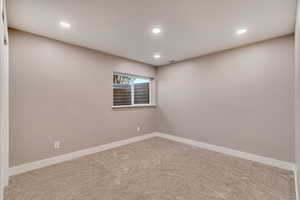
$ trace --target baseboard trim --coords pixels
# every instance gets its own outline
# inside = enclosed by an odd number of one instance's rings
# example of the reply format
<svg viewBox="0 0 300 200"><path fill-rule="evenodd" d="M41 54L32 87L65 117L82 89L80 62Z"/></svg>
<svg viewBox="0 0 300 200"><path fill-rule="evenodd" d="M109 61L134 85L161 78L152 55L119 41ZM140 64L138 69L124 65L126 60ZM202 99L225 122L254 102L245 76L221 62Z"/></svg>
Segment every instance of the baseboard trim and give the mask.
<svg viewBox="0 0 300 200"><path fill-rule="evenodd" d="M151 133L139 136L138 136L123 140L110 143L86 149L57 156L25 164L16 166L11 168L9 168L9 176L11 176L23 173L37 169L45 167L59 163L75 159L84 156L96 153L110 149L126 145L132 143L148 139L156 136L156 134L154 133Z"/></svg>
<svg viewBox="0 0 300 200"><path fill-rule="evenodd" d="M286 162L287 161L282 161L271 158L261 156L249 153L243 152L228 148L209 144L185 138L167 134L158 132L156 132L155 135L160 137L178 142L190 145L209 150L222 153L240 158L257 162L275 167L280 168L291 171L294 171L294 163Z"/></svg>
<svg viewBox="0 0 300 200"><path fill-rule="evenodd" d="M82 150L61 155L54 157L33 162L9 168L9 176L11 176L23 173L37 169L45 167L59 163L71 160L84 156L96 153L110 149L126 145L132 143L144 140L155 137L160 137L182 143L213 151L222 153L240 158L257 162L271 166L281 168L287 170L294 171L296 178L295 164L270 158L244 152L239 151L232 149L214 145L209 144L197 141L163 133L158 132L154 132L140 136L133 137L128 139L114 142ZM296 179L295 182L296 185Z"/></svg>
<svg viewBox="0 0 300 200"><path fill-rule="evenodd" d="M294 169L295 183L295 188L296 196L296 200L300 200L299 197L299 192L298 187L299 189L298 180L298 169L297 165L294 165Z"/></svg>

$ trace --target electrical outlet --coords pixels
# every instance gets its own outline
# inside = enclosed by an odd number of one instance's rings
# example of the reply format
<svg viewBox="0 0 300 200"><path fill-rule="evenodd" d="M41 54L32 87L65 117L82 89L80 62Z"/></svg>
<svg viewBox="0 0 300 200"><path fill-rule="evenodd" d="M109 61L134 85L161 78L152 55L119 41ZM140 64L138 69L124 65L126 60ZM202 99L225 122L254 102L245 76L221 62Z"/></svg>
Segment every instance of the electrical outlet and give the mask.
<svg viewBox="0 0 300 200"><path fill-rule="evenodd" d="M137 132L140 132L141 128L140 126L137 126Z"/></svg>
<svg viewBox="0 0 300 200"><path fill-rule="evenodd" d="M60 141L55 141L54 144L54 149L59 149L60 147Z"/></svg>

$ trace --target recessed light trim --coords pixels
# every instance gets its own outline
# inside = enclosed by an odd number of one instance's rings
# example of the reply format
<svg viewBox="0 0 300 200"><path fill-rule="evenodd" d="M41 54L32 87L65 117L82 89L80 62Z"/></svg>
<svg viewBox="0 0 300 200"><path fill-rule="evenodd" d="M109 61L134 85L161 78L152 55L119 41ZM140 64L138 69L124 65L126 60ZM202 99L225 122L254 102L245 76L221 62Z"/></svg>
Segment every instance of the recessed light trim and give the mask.
<svg viewBox="0 0 300 200"><path fill-rule="evenodd" d="M60 24L61 27L66 28L70 28L71 27L70 23L63 21L61 21Z"/></svg>
<svg viewBox="0 0 300 200"><path fill-rule="evenodd" d="M243 28L236 31L236 33L237 35L241 35L247 33L248 30L245 28Z"/></svg>
<svg viewBox="0 0 300 200"><path fill-rule="evenodd" d="M154 56L152 56L156 59L158 59L162 56L159 54L154 54Z"/></svg>
<svg viewBox="0 0 300 200"><path fill-rule="evenodd" d="M152 33L157 34L161 33L161 29L159 28L153 28L152 31Z"/></svg>

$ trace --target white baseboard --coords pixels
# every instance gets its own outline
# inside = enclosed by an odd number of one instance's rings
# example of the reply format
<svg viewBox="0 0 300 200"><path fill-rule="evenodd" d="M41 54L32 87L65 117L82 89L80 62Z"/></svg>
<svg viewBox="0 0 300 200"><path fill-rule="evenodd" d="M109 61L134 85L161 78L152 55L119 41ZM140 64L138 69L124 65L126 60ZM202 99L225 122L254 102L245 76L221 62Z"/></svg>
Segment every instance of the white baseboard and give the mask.
<svg viewBox="0 0 300 200"><path fill-rule="evenodd" d="M274 159L243 152L219 146L209 144L176 136L157 132L153 133L147 134L140 136L135 137L128 139L119 141L82 150L46 159L25 164L16 166L9 169L9 176L11 176L19 174L40 168L49 166L55 164L74 159L84 156L114 148L140 141L154 137L160 137L182 143L195 146L201 148L222 153L248 160L254 161L268 165L292 171L294 171L295 167L294 163L291 163Z"/></svg>
<svg viewBox="0 0 300 200"><path fill-rule="evenodd" d="M296 198L296 200L300 200L299 197L299 192L298 187L299 189L298 180L298 168L295 164L294 167L295 184Z"/></svg>
<svg viewBox="0 0 300 200"><path fill-rule="evenodd" d="M80 157L92 154L121 146L151 138L156 136L156 134L152 133L151 133L140 136L133 137L128 139L110 143L78 151L69 153L54 157L37 161L9 168L9 176L11 176L23 173L37 169L45 167L59 163L66 161L72 160Z"/></svg>
<svg viewBox="0 0 300 200"><path fill-rule="evenodd" d="M298 172L296 164L284 161L282 161L270 158L248 153L235 150L228 148L223 147L209 144L193 140L180 137L172 135L157 132L153 134L157 135L156 136L171 140L182 143L190 145L209 150L222 153L240 158L257 162L271 166L287 170L292 171L294 172L295 188L296 196L296 200L300 200L299 197L299 192L298 187L299 189L298 180Z"/></svg>
<svg viewBox="0 0 300 200"><path fill-rule="evenodd" d="M193 140L180 137L172 135L156 132L155 135L164 138L178 142L186 144L209 150L222 153L240 158L257 162L275 167L280 168L287 170L293 171L294 169L294 163L287 162L274 159L257 155L249 153L243 152L228 148L209 144Z"/></svg>

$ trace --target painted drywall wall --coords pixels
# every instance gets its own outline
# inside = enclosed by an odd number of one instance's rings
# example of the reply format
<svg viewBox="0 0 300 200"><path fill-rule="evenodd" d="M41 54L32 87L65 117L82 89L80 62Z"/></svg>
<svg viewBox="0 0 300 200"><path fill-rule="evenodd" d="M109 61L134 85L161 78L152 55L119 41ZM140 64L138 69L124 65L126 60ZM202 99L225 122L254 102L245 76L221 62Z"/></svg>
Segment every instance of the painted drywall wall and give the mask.
<svg viewBox="0 0 300 200"><path fill-rule="evenodd" d="M11 108L10 165L14 166L82 149L155 131L163 132L260 155L287 161L294 161L293 129L294 124L293 107L294 100L293 77L294 40L292 36L288 36L236 49L194 59L158 68L158 101L159 109L151 108L122 109L118 110L112 109L111 75L113 71L123 72L152 77L156 77L156 69L140 63L108 55L15 30L10 30L11 44L10 70L11 85L10 92ZM61 140L61 149L55 150L52 143L57 140ZM142 126L141 133L136 132L136 126Z"/></svg>
<svg viewBox="0 0 300 200"><path fill-rule="evenodd" d="M295 155L296 167L298 178L297 176L298 188L298 194L299 196L300 188L300 184L299 186L300 180L300 4L298 0L297 13L295 31Z"/></svg>
<svg viewBox="0 0 300 200"><path fill-rule="evenodd" d="M62 154L79 150L156 131L156 123L155 118L156 108L152 107L142 108L112 109L112 75L113 71L130 73L142 76L155 77L157 68L143 64L79 47L70 45L60 42L15 30L9 30L10 40L10 117L11 121L10 126L11 130L10 137L10 166L13 166L55 156ZM53 143L57 140L61 141L61 149L53 149ZM141 127L141 131L137 133L137 126Z"/></svg>
<svg viewBox="0 0 300 200"><path fill-rule="evenodd" d="M294 39L291 35L255 44L189 60L159 68L157 75L158 89L157 87L158 107L157 119L158 125L158 131L221 146L228 147L233 149L290 162L294 162Z"/></svg>

